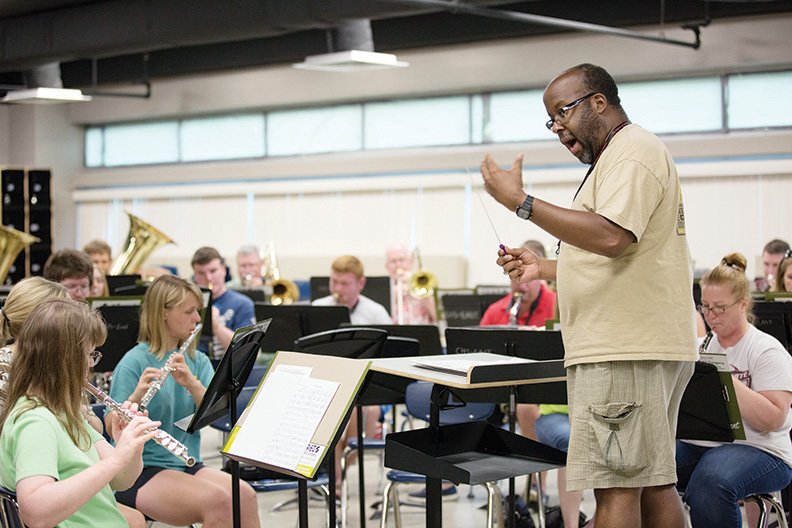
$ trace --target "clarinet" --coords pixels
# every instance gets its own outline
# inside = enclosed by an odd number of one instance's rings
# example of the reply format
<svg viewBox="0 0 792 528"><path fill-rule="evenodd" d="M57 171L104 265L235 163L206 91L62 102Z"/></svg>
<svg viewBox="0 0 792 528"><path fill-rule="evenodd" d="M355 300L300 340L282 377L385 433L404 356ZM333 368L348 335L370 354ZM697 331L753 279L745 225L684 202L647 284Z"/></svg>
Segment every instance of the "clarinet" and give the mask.
<svg viewBox="0 0 792 528"><path fill-rule="evenodd" d="M173 368L170 366L176 353L184 353L201 330L203 325L198 323L190 335L184 342L178 350L172 353L167 359L161 369L162 375L151 383L139 404L139 410L144 411L153 397L157 394Z"/></svg>
<svg viewBox="0 0 792 528"><path fill-rule="evenodd" d="M172 454L178 457L189 467L194 466L196 461L195 457L189 455L187 447L165 431L158 429L154 429L156 433L153 440ZM105 392L86 381L84 387L85 390L92 395L103 404L111 408L118 413L121 418L128 424L136 415L119 404L110 398Z"/></svg>
<svg viewBox="0 0 792 528"><path fill-rule="evenodd" d="M712 331L709 331L699 347L699 353L706 353L707 351L708 346L712 339L714 335Z"/></svg>

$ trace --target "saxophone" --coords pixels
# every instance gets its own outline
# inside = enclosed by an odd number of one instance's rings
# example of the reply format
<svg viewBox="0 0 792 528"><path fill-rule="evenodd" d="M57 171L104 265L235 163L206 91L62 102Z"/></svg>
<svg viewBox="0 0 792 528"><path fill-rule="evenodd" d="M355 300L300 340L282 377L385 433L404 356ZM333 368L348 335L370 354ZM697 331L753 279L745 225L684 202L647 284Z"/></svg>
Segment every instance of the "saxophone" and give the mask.
<svg viewBox="0 0 792 528"><path fill-rule="evenodd" d="M195 338L200 332L202 328L202 324L197 324L191 334L184 342L178 350L170 354L166 361L163 365L161 369L162 374L149 386L139 404L139 408L141 411L145 410L151 400L157 393L160 389L172 370L171 364L174 358L175 354L179 353L184 354Z"/></svg>

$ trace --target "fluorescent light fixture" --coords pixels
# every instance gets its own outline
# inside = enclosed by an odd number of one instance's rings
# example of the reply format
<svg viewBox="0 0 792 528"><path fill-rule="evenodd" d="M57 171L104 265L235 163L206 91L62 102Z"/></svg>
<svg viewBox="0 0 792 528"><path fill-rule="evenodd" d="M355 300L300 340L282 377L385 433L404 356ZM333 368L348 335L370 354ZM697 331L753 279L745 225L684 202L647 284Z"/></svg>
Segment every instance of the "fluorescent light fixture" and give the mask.
<svg viewBox="0 0 792 528"><path fill-rule="evenodd" d="M18 90L9 90L4 97L0 99L0 103L19 104L57 104L61 103L90 101L92 97L83 95L81 91L76 89L53 88L47 87Z"/></svg>
<svg viewBox="0 0 792 528"><path fill-rule="evenodd" d="M293 64L294 68L310 70L341 72L372 71L376 70L407 67L409 63L397 60L396 55L383 53L357 50L349 50L305 57L304 62Z"/></svg>

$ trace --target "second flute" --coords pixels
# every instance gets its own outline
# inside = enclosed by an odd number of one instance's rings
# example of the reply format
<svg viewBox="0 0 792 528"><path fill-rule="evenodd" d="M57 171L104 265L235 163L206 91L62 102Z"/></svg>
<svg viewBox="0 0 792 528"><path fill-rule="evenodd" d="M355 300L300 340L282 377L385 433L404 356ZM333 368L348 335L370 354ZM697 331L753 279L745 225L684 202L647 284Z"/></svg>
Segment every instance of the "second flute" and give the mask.
<svg viewBox="0 0 792 528"><path fill-rule="evenodd" d="M156 428L156 433L153 440L174 455L180 458L189 467L194 466L196 461L195 457L189 455L188 448L165 431ZM128 423L135 417L134 413L124 408L116 402L100 389L85 381L84 389L95 397L101 403L109 407L118 413L120 418Z"/></svg>
<svg viewBox="0 0 792 528"><path fill-rule="evenodd" d="M139 404L139 408L141 411L145 410L151 400L157 393L160 389L173 368L170 366L175 354L179 353L184 354L197 335L199 334L202 328L202 324L198 324L194 329L190 335L184 342L178 350L170 354L161 369L162 372L159 378L153 381L142 398Z"/></svg>

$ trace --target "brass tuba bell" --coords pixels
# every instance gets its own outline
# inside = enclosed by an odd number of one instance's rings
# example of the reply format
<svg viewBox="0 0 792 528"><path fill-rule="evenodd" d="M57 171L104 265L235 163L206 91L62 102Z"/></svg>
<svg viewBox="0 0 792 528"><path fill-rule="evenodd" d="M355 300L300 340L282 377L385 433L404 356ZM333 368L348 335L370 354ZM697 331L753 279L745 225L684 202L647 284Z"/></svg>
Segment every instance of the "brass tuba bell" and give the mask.
<svg viewBox="0 0 792 528"><path fill-rule="evenodd" d="M172 239L153 226L131 213L126 212L130 220L130 226L126 242L122 251L116 259L107 275L116 275L133 274L138 272L149 255L156 249L163 245L174 243Z"/></svg>
<svg viewBox="0 0 792 528"><path fill-rule="evenodd" d="M28 234L9 227L0 225L0 284L4 283L12 266L18 255L25 248L34 243L40 242L40 239Z"/></svg>

